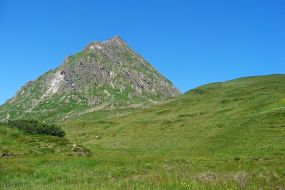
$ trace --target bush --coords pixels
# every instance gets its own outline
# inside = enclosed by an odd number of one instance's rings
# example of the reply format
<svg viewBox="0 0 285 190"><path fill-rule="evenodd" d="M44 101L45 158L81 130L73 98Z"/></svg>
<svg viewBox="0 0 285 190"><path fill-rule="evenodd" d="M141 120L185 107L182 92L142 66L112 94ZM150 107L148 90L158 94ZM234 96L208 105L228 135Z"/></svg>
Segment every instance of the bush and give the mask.
<svg viewBox="0 0 285 190"><path fill-rule="evenodd" d="M240 158L239 157L235 157L234 160L235 161L240 161Z"/></svg>
<svg viewBox="0 0 285 190"><path fill-rule="evenodd" d="M66 134L65 133L61 128L54 124L52 124L50 125L41 123L35 120L12 120L8 122L8 126L11 127L17 128L31 134L39 134L55 136L62 137Z"/></svg>

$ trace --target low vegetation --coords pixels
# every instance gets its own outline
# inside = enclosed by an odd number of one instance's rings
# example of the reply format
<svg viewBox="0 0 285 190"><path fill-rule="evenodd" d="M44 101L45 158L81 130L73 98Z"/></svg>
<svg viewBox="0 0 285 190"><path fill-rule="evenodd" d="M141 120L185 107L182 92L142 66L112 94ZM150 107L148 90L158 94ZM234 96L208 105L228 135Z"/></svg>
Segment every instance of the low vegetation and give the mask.
<svg viewBox="0 0 285 190"><path fill-rule="evenodd" d="M10 127L14 127L19 129L30 134L38 134L55 136L62 137L65 135L65 132L58 126L54 124L44 124L39 122L35 120L11 120L6 124Z"/></svg>
<svg viewBox="0 0 285 190"><path fill-rule="evenodd" d="M55 148L63 153L55 152L51 154L8 157L0 158L0 189L144 189L157 189L170 190L174 189L187 190L194 189L209 190L278 189L283 190L285 186L284 168L285 164L285 126L285 75L274 75L273 76L245 78L222 83L216 83L203 86L189 92L168 103L141 110L123 110L101 111L90 113L64 123L63 128L66 132L66 136L62 138L50 136L43 136L43 139L50 138L55 139L54 143L63 149ZM2 133L0 125L0 145L13 153L22 152L11 149L24 146L28 149L35 147L42 147L41 152L51 145L47 142L41 144L43 140L36 135L26 134L17 129L4 127ZM69 151L80 150L83 146L93 153L89 156L69 156ZM39 143L36 146L21 140L21 138L37 138L28 142ZM66 138L73 143L67 145L68 149L64 148L62 140Z"/></svg>

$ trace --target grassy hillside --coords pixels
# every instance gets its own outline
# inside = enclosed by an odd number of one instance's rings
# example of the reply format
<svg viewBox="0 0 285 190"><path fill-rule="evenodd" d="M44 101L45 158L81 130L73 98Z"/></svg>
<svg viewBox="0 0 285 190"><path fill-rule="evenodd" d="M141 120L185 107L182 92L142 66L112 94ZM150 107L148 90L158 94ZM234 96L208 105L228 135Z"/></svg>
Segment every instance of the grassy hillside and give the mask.
<svg viewBox="0 0 285 190"><path fill-rule="evenodd" d="M285 140L285 75L273 75L269 76L244 78L222 83L214 83L197 88L168 103L141 110L130 109L110 110L90 113L64 123L66 138L91 150L92 156L72 156L56 154L35 157L31 156L0 159L1 172L0 189L4 187L27 189L47 189L51 188L62 189L285 189ZM25 168L32 168L26 173ZM17 178L10 178L15 174Z"/></svg>
<svg viewBox="0 0 285 190"><path fill-rule="evenodd" d="M202 183L219 184L234 184L241 188L262 186L273 187L285 186L284 171L281 167L285 165L285 143L284 139L285 133L285 75L274 75L270 76L244 78L222 83L214 83L197 88L169 103L157 106L123 117L106 119L104 113L97 113L89 114L75 121L66 122L66 128L69 138L85 145L99 155L106 152L110 152L110 156L116 159L122 154L130 159L137 162L143 160L149 163L151 169L138 177L142 179L146 177L150 180L155 179L158 186L168 183L180 183L186 183L195 179ZM173 176L172 180L165 180L163 176L166 171Z"/></svg>
<svg viewBox="0 0 285 190"><path fill-rule="evenodd" d="M34 135L26 133L19 129L9 127L5 124L0 124L0 189L41 189L41 188L48 189L48 186L60 179L59 177L65 178L63 174L68 170L68 162L78 159L78 161L83 157L90 155L89 151L77 145L76 148L67 138L44 135ZM35 185L39 183L39 188ZM77 165L73 163L74 167ZM50 187L56 187L55 185Z"/></svg>

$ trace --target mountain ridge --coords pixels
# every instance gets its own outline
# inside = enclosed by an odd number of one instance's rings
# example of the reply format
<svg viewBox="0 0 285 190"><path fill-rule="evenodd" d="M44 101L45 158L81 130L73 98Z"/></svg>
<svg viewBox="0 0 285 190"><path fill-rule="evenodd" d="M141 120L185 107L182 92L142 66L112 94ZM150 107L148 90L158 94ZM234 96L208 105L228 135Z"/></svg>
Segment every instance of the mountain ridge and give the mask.
<svg viewBox="0 0 285 190"><path fill-rule="evenodd" d="M73 112L76 114L89 109L104 107L114 108L123 106L146 105L165 100L180 95L180 91L168 80L164 77L139 55L132 50L118 35L112 38L101 42L93 42L85 46L83 50L73 55L66 57L60 66L45 73L35 80L29 82L20 89L13 98L9 100L4 104L0 106L0 120L25 117L32 118L37 118L54 120L54 116L49 115L53 112L62 113L62 116L57 116L56 121L68 113Z"/></svg>

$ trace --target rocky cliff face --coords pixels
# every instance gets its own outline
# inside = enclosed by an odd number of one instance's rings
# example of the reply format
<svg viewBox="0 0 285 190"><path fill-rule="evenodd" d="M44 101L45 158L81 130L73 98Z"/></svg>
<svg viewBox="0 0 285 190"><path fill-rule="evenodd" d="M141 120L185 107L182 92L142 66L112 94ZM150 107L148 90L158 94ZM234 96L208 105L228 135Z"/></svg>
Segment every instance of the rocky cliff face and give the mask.
<svg viewBox="0 0 285 190"><path fill-rule="evenodd" d="M127 46L127 44L119 37L117 36L103 42L95 42L90 44L82 51L72 56L67 57L61 66L44 74L36 80L28 83L16 94L16 96L0 107L0 120L26 117L47 120L58 120L70 116L100 109L126 107L134 107L144 105L174 97L179 95L180 93L175 87L140 56Z"/></svg>

